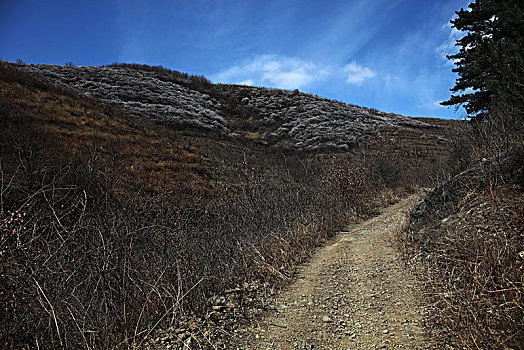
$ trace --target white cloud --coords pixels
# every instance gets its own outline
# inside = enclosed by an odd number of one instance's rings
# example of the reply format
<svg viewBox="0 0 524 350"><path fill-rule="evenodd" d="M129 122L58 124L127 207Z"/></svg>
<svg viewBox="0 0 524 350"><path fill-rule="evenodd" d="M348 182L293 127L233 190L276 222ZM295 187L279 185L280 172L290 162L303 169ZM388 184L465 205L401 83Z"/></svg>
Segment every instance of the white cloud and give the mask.
<svg viewBox="0 0 524 350"><path fill-rule="evenodd" d="M337 66L330 64L308 61L293 57L274 55L260 55L240 65L237 65L211 76L211 79L216 82L256 86L265 86L286 89L301 89L309 87L313 84L327 80L328 78L334 81L340 81L342 77L347 84L362 86L366 80L373 78L378 75L376 72L354 61L344 66ZM398 79L398 76L391 76L387 75L383 78L386 83L392 80Z"/></svg>
<svg viewBox="0 0 524 350"><path fill-rule="evenodd" d="M352 62L344 67L343 66L343 71L347 76L346 82L350 84L358 85L362 85L366 79L375 77L376 73L370 69L361 65L360 65L355 62Z"/></svg>
<svg viewBox="0 0 524 350"><path fill-rule="evenodd" d="M391 73L386 73L386 74L382 76L382 80L383 80L385 84L397 83L401 79L399 75L394 74L394 75L389 74Z"/></svg>
<svg viewBox="0 0 524 350"><path fill-rule="evenodd" d="M250 79L246 79L248 80L241 81L238 83L239 85L254 86L254 81Z"/></svg>
<svg viewBox="0 0 524 350"><path fill-rule="evenodd" d="M440 101L431 101L424 105L424 107L429 108L427 109L435 110L443 108L447 108L444 106L440 105Z"/></svg>
<svg viewBox="0 0 524 350"><path fill-rule="evenodd" d="M446 55L450 55L454 54L458 51L456 45L455 45L457 41L467 34L461 31L460 31L453 27L449 21L442 26L442 30L447 31L448 35L447 39L435 50L440 58L446 61L446 65L451 66L454 62L446 58ZM458 17L455 14L450 20L450 21Z"/></svg>
<svg viewBox="0 0 524 350"><path fill-rule="evenodd" d="M319 81L327 77L330 73L330 68L319 64L302 60L298 58L275 55L260 55L244 64L235 66L212 76L212 80L221 82L250 85L256 85L268 86L286 89L295 89L305 87L316 81Z"/></svg>

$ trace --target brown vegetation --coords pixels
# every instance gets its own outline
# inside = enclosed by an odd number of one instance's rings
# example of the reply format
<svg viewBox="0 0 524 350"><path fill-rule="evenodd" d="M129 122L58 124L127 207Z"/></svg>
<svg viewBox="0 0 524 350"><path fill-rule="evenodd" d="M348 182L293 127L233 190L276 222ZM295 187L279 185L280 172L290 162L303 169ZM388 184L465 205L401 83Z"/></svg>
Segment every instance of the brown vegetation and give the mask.
<svg viewBox="0 0 524 350"><path fill-rule="evenodd" d="M524 343L524 220L523 173L524 156L520 128L508 128L505 124L515 122L508 118L503 120L494 117L489 123L473 124L470 130L463 130L453 143L450 160L458 174L428 195L412 213L410 225L403 238L408 254L417 264L422 279L426 282L429 298L434 302L432 327L436 326L451 345L467 349L496 349L521 348Z"/></svg>
<svg viewBox="0 0 524 350"><path fill-rule="evenodd" d="M402 156L411 139L372 145L347 153L290 154L251 143L134 119L105 105L2 64L0 68L0 126L3 131L0 146L0 306L5 312L0 313L0 348L118 348L139 347L156 328L175 324L180 314L198 313L208 306L209 299L220 292L248 281L279 283L289 277L296 265L308 257L312 250L349 221L371 215L377 206L394 199L395 194L418 184L427 185L433 181L430 167L438 167L439 147L415 159Z"/></svg>
<svg viewBox="0 0 524 350"><path fill-rule="evenodd" d="M202 75L191 75L164 67L160 65L158 66L151 66L143 64L114 62L114 63L108 65L105 67L125 68L146 71L151 72L155 72L174 77L191 84L193 88L197 88L208 87L212 84L207 78Z"/></svg>

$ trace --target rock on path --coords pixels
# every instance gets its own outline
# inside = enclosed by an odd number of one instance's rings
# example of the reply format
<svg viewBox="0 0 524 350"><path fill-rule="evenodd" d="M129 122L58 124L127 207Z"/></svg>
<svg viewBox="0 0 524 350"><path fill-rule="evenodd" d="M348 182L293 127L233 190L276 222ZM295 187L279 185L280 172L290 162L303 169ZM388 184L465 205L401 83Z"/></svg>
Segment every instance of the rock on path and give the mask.
<svg viewBox="0 0 524 350"><path fill-rule="evenodd" d="M437 347L426 339L423 326L424 308L420 302L418 286L403 264L395 242L396 234L407 221L407 213L419 197L414 195L386 208L382 214L363 223L350 227L347 232L342 232L314 255L310 262L300 269L296 282L282 292L275 301L276 308L249 328L240 331L232 341L231 348L250 349L431 349Z"/></svg>

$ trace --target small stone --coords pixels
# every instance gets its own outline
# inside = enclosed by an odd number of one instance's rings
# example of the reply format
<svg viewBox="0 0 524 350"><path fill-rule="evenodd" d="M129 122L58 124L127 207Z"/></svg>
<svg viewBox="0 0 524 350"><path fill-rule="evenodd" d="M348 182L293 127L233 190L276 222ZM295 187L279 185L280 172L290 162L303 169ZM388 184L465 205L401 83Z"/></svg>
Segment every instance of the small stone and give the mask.
<svg viewBox="0 0 524 350"><path fill-rule="evenodd" d="M384 334L388 334L389 332L389 330L383 330L382 334L383 333Z"/></svg>
<svg viewBox="0 0 524 350"><path fill-rule="evenodd" d="M327 323L332 322L332 319L330 317L326 316L325 315L322 319L322 321Z"/></svg>

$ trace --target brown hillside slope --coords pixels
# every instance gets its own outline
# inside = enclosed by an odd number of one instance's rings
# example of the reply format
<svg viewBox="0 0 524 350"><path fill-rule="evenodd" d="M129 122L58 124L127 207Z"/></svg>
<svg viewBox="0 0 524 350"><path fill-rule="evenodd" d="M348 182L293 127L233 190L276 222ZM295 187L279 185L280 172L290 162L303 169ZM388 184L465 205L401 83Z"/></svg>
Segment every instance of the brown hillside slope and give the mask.
<svg viewBox="0 0 524 350"><path fill-rule="evenodd" d="M428 293L434 303L434 323L440 327L450 344L461 348L522 349L524 342L524 185L524 151L518 146L499 157L486 160L458 175L432 192L416 206L411 215L411 224L405 235L407 252L416 259L422 279L426 282Z"/></svg>
<svg viewBox="0 0 524 350"><path fill-rule="evenodd" d="M19 65L1 63L0 68L0 236L0 307L7 312L0 313L0 348L89 348L134 347L160 328L177 327L182 320L197 320L206 313L215 297L245 284L274 288L285 283L297 265L348 222L371 216L378 206L391 201L414 186L432 183L435 171L446 165L447 128L418 128L401 124L391 128L392 119L379 113L369 118L357 113L363 126L384 121L386 127L358 147L315 147L339 136L333 132L345 118L316 118L312 113L321 100L312 96L300 97L313 102L297 115L321 122L324 139L308 133L314 123L295 129L306 147L286 147L288 132L276 137L275 144L195 125L182 125L130 113L140 111L97 99L74 87L79 83L105 91L111 80L106 77L79 79L72 74L71 84L57 84L32 73L19 71ZM169 98L200 96L187 105L197 106L207 87L184 82L178 90L168 92ZM281 96L293 97L291 92L262 92L261 101L278 102ZM192 108L171 111L178 116L210 117ZM243 114L222 108L226 122ZM149 91L137 91L137 102L148 103ZM275 112L287 110L282 103L271 107ZM58 72L91 71L72 67ZM356 136L345 126L342 137ZM162 90L155 89L152 96L162 98ZM126 70L124 76L136 76L135 70ZM222 330L230 332L235 324L227 324ZM112 77L123 71L115 67ZM352 114L344 110L340 116Z"/></svg>

